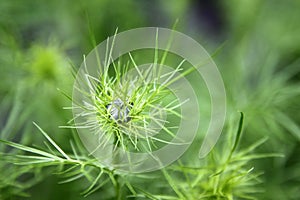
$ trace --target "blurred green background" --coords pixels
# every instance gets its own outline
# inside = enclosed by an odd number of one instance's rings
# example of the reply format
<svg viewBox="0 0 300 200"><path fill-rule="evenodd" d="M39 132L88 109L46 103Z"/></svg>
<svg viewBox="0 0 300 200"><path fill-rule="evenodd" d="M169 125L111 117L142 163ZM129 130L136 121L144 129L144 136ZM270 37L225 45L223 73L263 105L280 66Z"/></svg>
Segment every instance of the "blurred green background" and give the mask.
<svg viewBox="0 0 300 200"><path fill-rule="evenodd" d="M227 93L228 117L226 128L237 118L236 110L243 111L246 117L242 145L246 145L266 136L270 139L256 151L281 153L285 156L281 158L271 158L253 161L254 168L264 172L261 177L263 181L259 186L262 192L254 195L259 199L300 199L300 111L300 4L299 0L234 0L220 1L198 0L92 0L88 1L78 0L55 0L49 1L27 0L0 0L0 138L30 145L42 144L44 139L32 125L33 121L37 123L67 151L70 150L68 142L72 135L70 130L57 128L61 125L65 125L71 117L71 111L61 109L65 106L70 106L71 102L59 92L57 87L71 95L73 80L70 66L79 67L83 58L94 46L113 34L117 27L119 32L138 27L150 26L171 28L177 19L179 19L176 29L194 38L212 55L223 77ZM31 196L27 199L84 199L79 192L86 187L84 182L76 182L68 184L58 184L59 177L51 175L51 171L45 169L41 172L24 173L18 168L0 160L0 199L24 199L14 195L20 191L14 187L23 182ZM109 189L103 188L85 199L112 199ZM1 152L10 150L0 144ZM222 134L221 140L227 140Z"/></svg>

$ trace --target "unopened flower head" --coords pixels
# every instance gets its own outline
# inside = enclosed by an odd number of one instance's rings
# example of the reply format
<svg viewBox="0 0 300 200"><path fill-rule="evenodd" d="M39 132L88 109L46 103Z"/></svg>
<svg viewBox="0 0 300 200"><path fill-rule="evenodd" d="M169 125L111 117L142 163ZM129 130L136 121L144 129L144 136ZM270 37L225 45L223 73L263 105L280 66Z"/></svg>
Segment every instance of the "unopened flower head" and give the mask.
<svg viewBox="0 0 300 200"><path fill-rule="evenodd" d="M136 68L135 62L129 53L132 62L123 67L121 63L112 63L114 76L109 76L109 70L97 77L92 76L86 73L84 75L88 84L89 92L87 93L82 92L82 95L86 95L92 101L85 101L83 112L76 116L78 117L86 116L84 121L80 125L81 128L88 129L98 135L99 146L103 146L107 143L113 143L116 150L119 146L125 150L131 150L149 152L156 148L155 142L168 144L169 142L156 136L160 134L169 134L170 137L174 137L172 129L177 129L177 126L169 127L165 124L170 123L165 117L173 115L173 119L182 117L179 109L182 103L185 103L188 99L184 102L179 102L174 96L168 87L174 80L179 78L177 73L184 62L180 62L176 70L168 72L159 65L153 64ZM127 74L120 74L123 70Z"/></svg>
<svg viewBox="0 0 300 200"><path fill-rule="evenodd" d="M73 110L75 126L83 143L90 153L98 159L101 165L114 169L133 172L150 171L164 167L179 158L192 142L198 130L199 117L199 108L194 86L184 76L198 70L196 63L189 56L181 55L184 47L186 38L176 32L167 29L143 28L121 33L109 38L98 46L86 57L76 77L73 94ZM153 58L151 62L140 62L138 51L143 49L153 49ZM182 57L171 66L164 65L169 51ZM202 48L199 48L201 61L204 65L211 62L207 54L201 55ZM215 143L210 141L209 148Z"/></svg>

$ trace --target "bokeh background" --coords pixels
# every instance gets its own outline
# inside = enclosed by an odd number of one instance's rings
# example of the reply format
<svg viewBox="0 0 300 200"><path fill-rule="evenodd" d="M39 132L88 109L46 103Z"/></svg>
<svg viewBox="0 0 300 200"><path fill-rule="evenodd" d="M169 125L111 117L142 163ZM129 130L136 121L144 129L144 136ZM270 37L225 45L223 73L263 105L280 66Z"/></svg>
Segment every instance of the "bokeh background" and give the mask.
<svg viewBox="0 0 300 200"><path fill-rule="evenodd" d="M239 117L236 111L244 111L246 118L241 146L249 144L267 135L268 141L256 151L281 153L285 156L258 160L254 160L252 165L258 170L263 172L259 186L261 192L254 195L259 199L300 199L300 111L300 0L229 0L225 1L193 0L88 0L55 0L49 1L27 0L0 0L0 138L32 146L42 144L45 139L36 130L32 124L33 121L37 123L67 151L71 149L67 143L73 135L69 129L59 129L58 126L66 124L71 117L71 111L61 109L72 104L57 88L71 95L73 80L71 73L72 66L78 69L84 56L89 53L94 46L113 34L117 27L119 32L138 27L150 26L171 28L178 18L176 29L194 38L212 55L223 77L227 93L228 117L226 127ZM84 182L76 182L68 184L58 184L59 178L46 169L27 174L13 165L9 165L0 159L0 198L21 199L25 197L16 197L15 193L28 192L31 196L26 199L84 199L79 193L85 187ZM85 199L104 199L103 194L110 195L109 189L105 188ZM24 190L16 190L14 186L19 184L23 184ZM0 144L1 153L10 150ZM221 140L227 140L223 133Z"/></svg>

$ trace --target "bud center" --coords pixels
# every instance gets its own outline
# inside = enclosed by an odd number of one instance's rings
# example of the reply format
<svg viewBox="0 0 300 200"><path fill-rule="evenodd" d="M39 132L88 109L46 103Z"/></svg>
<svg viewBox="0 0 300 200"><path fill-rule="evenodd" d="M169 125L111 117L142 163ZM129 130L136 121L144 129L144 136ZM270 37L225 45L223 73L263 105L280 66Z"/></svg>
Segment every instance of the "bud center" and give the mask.
<svg viewBox="0 0 300 200"><path fill-rule="evenodd" d="M111 103L107 105L107 109L110 114L111 118L111 119L115 120L119 123L125 123L130 121L131 119L129 115L130 110L128 106L126 106L124 102L119 98L118 98Z"/></svg>

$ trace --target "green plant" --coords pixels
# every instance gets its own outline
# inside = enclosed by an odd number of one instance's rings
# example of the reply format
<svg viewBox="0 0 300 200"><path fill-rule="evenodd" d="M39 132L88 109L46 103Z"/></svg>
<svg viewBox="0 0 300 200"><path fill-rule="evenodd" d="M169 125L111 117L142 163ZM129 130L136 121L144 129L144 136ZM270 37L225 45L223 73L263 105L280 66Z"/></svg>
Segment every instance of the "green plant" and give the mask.
<svg viewBox="0 0 300 200"><path fill-rule="evenodd" d="M284 154L284 158L274 158L255 162L261 170L265 171L263 188L266 191L258 197L262 199L299 199L298 185L299 176L299 145L300 123L299 112L300 106L298 102L300 98L299 81L299 44L294 41L299 41L299 28L297 23L299 3L292 1L282 3L278 2L273 8L271 1L248 1L244 4L234 0L225 3L231 14L229 15L231 40L225 48L223 56L220 60L220 65L223 64L223 72L225 83L230 89L227 93L228 97L228 108L234 110L239 109L244 111L247 117L244 143L247 144L267 135L269 139L260 151L269 152L278 151ZM280 8L282 15L277 15L278 8ZM232 71L236 72L234 76L230 74ZM245 13L239 17L236 17L242 13ZM237 28L244 26L242 29Z"/></svg>
<svg viewBox="0 0 300 200"><path fill-rule="evenodd" d="M242 112L237 132L234 135L232 131L224 137L223 144L220 142L206 158L199 160L198 164L194 166L189 166L181 161L173 165L162 171L172 191L168 191L169 194L175 193L176 195L161 194L157 195L152 194L148 191L142 190L142 196L152 199L187 199L191 200L196 199L222 199L226 200L239 199L258 199L257 193L262 193L263 191L260 186L262 183L262 172L257 172L253 166L253 160L260 159L264 159L270 157L281 157L283 154L271 153L255 153L255 150L268 139L264 138L258 141L246 148L240 149L237 148L241 138L243 122L243 114Z"/></svg>
<svg viewBox="0 0 300 200"><path fill-rule="evenodd" d="M6 160L16 165L26 166L30 166L29 169L40 169L52 166L57 167L57 170L54 172L65 178L61 183L67 183L78 179L85 178L90 182L90 186L86 190L81 193L84 195L88 195L88 194L106 183L107 183L107 179L111 179L114 184L116 184L116 181L113 175L113 171L110 171L103 168L98 164L97 164L96 160L91 158L86 155L79 154L78 150L81 144L77 139L75 143L71 141L70 144L73 150L73 155L68 155L39 127L35 124L48 141L44 143L46 144L47 150L38 149L7 141L0 140L5 144L33 155L24 155L6 154ZM101 179L104 182L99 183ZM75 144L77 149L75 149Z"/></svg>
<svg viewBox="0 0 300 200"><path fill-rule="evenodd" d="M96 119L92 117L86 118L81 123L69 126L72 128L87 128L92 131L96 129L95 133L100 134L103 130L108 138L101 136L102 143L98 145L105 145L110 139L114 140L115 148L121 147L125 150L146 151L150 152L157 147L158 143L169 143L159 136L164 134L155 135L157 131L162 129L168 136L175 137L171 129L177 129L170 126L175 124L168 120L163 120L163 115L171 115L173 121L181 117L178 109L181 105L168 88L168 85L175 81L173 79L179 78L175 74L180 70L184 60L180 62L173 72L164 73L160 67L161 63L157 64L158 51L156 48L154 63L147 68L139 69L131 54L129 53L130 62L125 62L115 61L111 64L102 67L99 60L99 69L103 70L102 74L98 77L94 77L83 71L83 76L88 77L88 90L92 93L88 93L75 87L81 95L88 98L92 97L93 101L82 105L77 99L73 99L74 105L72 110L81 108L82 112L74 116L75 120L83 116L93 116L96 112ZM136 70L137 74L125 74L132 69ZM152 128L148 128L150 123L155 124ZM163 54L162 60L165 60L166 54ZM78 76L79 81L84 77ZM163 76L165 81L160 83ZM109 52L107 59L111 56ZM114 70L109 70L110 66Z"/></svg>
<svg viewBox="0 0 300 200"><path fill-rule="evenodd" d="M267 140L265 138L242 150L237 151L237 147L241 137L242 126L243 122L243 114L241 114L238 131L235 136L234 142L230 145L227 140L223 146L217 146L213 152L204 160L200 160L202 164L197 167L191 167L184 165L181 162L161 171L169 185L169 190L160 195L151 194L152 190L147 191L136 185L136 179L140 179L151 178L151 175L136 176L117 173L113 170L108 169L102 166L92 157L88 156L79 139L75 134L70 143L73 153L68 155L51 139L49 135L42 130L38 125L34 124L44 136L48 140L45 143L47 149L34 148L11 142L1 140L2 143L28 153L16 155L14 153L5 155L5 160L28 169L38 171L46 167L54 167L57 169L53 172L63 179L60 183L67 183L81 179L85 179L90 185L81 193L86 196L94 192L107 185L114 186L116 195L115 198L119 199L124 198L124 185L130 193L128 197L142 197L152 199L230 199L238 197L244 199L255 199L255 195L250 194L261 191L256 185L260 183L260 173L253 173L254 168L249 166L249 162L255 159L259 159L281 155L277 154L260 154L250 153ZM172 196L171 188L178 196ZM26 186L21 184L21 188Z"/></svg>
<svg viewBox="0 0 300 200"><path fill-rule="evenodd" d="M225 141L224 146L218 147L197 166L193 167L181 163L161 170L163 177L157 180L168 184L168 190L156 196L156 192L160 190L156 182L152 184L154 189L146 190L136 185L138 182L151 177L151 175L136 176L132 174L120 171L112 165L106 165L93 158L83 147L76 133L70 143L71 152L66 153L50 136L35 123L34 124L47 140L45 144L46 148L35 148L5 140L0 140L4 144L23 151L23 153L7 150L8 154L3 154L5 163L12 163L27 171L18 170L21 173L16 173L9 182L13 181L26 172L34 174L34 178L30 179L29 183L23 185L21 180L19 187L22 191L41 180L43 176L38 175L42 172L46 177L51 171L64 179L59 183L68 183L79 180L90 184L81 194L87 196L100 190L107 191L106 198L112 197L117 199L139 197L154 199L225 199L242 198L255 199L250 193L259 191L255 184L259 183L259 173L252 173L253 168L247 166L251 160L279 155L275 154L252 154L253 150L266 140L261 140L255 143L248 148L237 151L237 147L240 141L243 122L243 114L241 114L238 130L235 136L233 145ZM180 78L174 75L182 70L185 75L191 72L184 65L185 60L179 61L173 72L164 73L160 67L167 61L167 51L160 51L156 48L153 53L154 63L144 70L138 68L137 59L130 53L117 61L110 63L112 48L107 50L104 67L98 62L99 69L103 70L99 77L95 77L88 74L86 61L82 62L84 67L77 77L77 81L81 82L83 78L87 78L88 92L75 87L80 95L89 97L93 101L82 104L77 102L78 98L73 99L73 109L80 108L84 111L74 117L69 123L73 123L78 117L95 115L97 117L85 118L81 122L62 127L73 128L87 128L99 135L99 147L113 141L114 149L119 147L126 151L145 152L149 153L164 144L171 144L170 140L175 136L172 131L175 127L177 119L182 117L178 109L181 105L168 89L168 85ZM152 120L162 133L151 136L155 129L146 128ZM45 74L42 67L36 69L34 64L31 72L39 74L42 81ZM172 117L166 120L162 117L163 113L169 113ZM45 53L46 58L53 57L51 49ZM125 73L133 69L137 71L137 76ZM103 135L99 134L103 129L107 139L103 140ZM158 81L163 75L166 81L162 83ZM117 162L117 155L112 155L113 161ZM45 62L42 56L36 63ZM44 65L47 74L49 69L48 64ZM44 168L51 168L48 172L44 174ZM167 126L160 121L164 119ZM83 76L79 76L82 71ZM193 152L191 156L197 154Z"/></svg>
<svg viewBox="0 0 300 200"><path fill-rule="evenodd" d="M48 97L53 91L57 92L56 87L61 84L56 80L52 80L48 82L43 82L43 77L27 71L26 66L31 66L43 70L45 61L51 64L49 68L56 70L61 63L62 57L59 53L58 48L36 44L36 47L39 47L39 51L32 52L32 49L25 51L20 48L15 40L11 36L10 41L6 40L3 48L0 60L3 78L2 76L1 89L0 117L1 121L0 132L0 139L5 140L15 141L23 144L27 144L39 138L29 134L32 130L32 125L25 122L28 120L34 120L41 116L41 112L45 107L52 108L53 115L57 105L62 104L59 98ZM39 171L39 169L33 169L32 166L26 166L18 167L12 164L5 159L1 159L0 164L0 168L2 172L0 178L0 187L1 199L8 199L14 195L27 195L23 190L30 188L40 182L49 173ZM52 126L65 116L61 114L61 118L54 117L49 121L50 112L45 111L43 114L49 113L46 121L51 122ZM1 156L8 149L1 143L0 148ZM10 154L18 154L17 150L10 150ZM50 50L54 56L47 56ZM57 73L56 75L57 79L63 73ZM44 62L36 62L37 57ZM42 116L38 121L43 121ZM63 72L64 68L58 68ZM47 93L48 96L44 96L43 93ZM40 107L39 111L35 107ZM55 59L54 57L61 59ZM5 58L2 57L4 54Z"/></svg>
<svg viewBox="0 0 300 200"><path fill-rule="evenodd" d="M167 135L174 137L172 132L168 126L164 126L165 121L159 121L162 112L173 116L173 120L177 117L182 116L175 110L180 106L166 87L178 77L174 75L180 70L184 60L180 62L173 72L163 73L159 66L154 73L153 66L144 71L139 70L131 54L129 54L130 63L129 62L124 66L119 62L111 64L114 71L109 71L109 65L104 66L104 71L100 77L92 77L87 74L83 74L90 79L89 88L92 93L93 100L92 108L88 106L84 108L84 115L90 115L97 112L96 121L86 121L82 124L75 124L67 128L90 127L94 130L104 130L109 139L114 141L115 148L120 147L126 150L143 151L149 152L155 148L161 143L169 143L164 137L156 136L150 136L155 129L144 128L152 121ZM48 141L45 144L48 150L43 150L34 148L8 141L0 140L5 144L35 155L17 155L12 151L6 155L5 161L23 166L27 166L28 173L35 169L41 172L43 168L55 166L59 168L57 172L62 176L68 178L61 183L70 182L85 177L91 185L81 194L88 195L109 182L114 186L116 191L115 198L121 199L120 181L127 185L129 191L134 194L135 193L131 185L123 177L127 175L115 170L113 166L104 166L95 159L87 155L87 152L83 151L83 155L78 154L77 149L80 145L77 139L76 144L71 143L72 152L70 156L61 149L42 129L35 124ZM43 79L43 76L52 70L52 60L48 63L48 58L56 58L50 48L49 51L44 52L45 57L39 57L32 66L32 72L38 74L35 77ZM124 75L129 69L129 64L139 73L139 77L131 76L124 78ZM158 49L155 49L154 66L157 65L158 55ZM167 54L162 52L162 64L166 58ZM163 84L159 83L160 76L164 76L164 80ZM81 91L83 96L87 94L83 91ZM42 63L42 67L36 67ZM53 73L53 77L58 76ZM158 103L160 107L155 106ZM123 111L121 107L126 108ZM125 124L129 121L129 125ZM174 124L167 121L167 123ZM23 189L28 188L24 186Z"/></svg>

